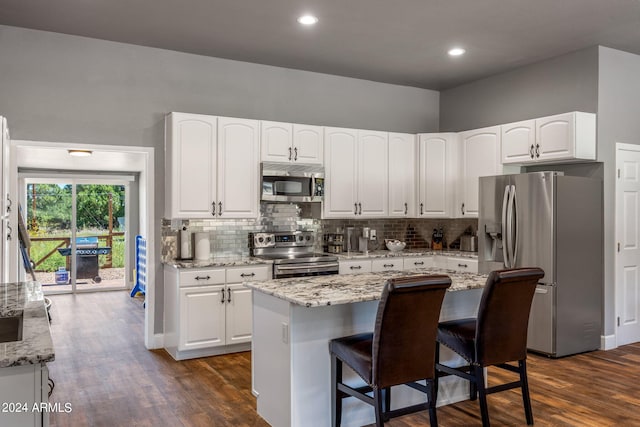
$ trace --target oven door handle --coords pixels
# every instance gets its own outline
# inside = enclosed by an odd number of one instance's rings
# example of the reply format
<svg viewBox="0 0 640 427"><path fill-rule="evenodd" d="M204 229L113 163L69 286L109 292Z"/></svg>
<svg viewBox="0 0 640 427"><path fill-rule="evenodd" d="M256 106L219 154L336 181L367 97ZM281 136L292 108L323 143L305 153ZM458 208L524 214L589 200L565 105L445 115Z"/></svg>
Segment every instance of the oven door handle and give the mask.
<svg viewBox="0 0 640 427"><path fill-rule="evenodd" d="M324 263L320 264L314 263L304 263L296 264L288 266L277 265L276 269L284 271L291 270L296 270L304 268L315 268L319 267L323 268L332 267L339 267L339 265L336 261L336 263Z"/></svg>

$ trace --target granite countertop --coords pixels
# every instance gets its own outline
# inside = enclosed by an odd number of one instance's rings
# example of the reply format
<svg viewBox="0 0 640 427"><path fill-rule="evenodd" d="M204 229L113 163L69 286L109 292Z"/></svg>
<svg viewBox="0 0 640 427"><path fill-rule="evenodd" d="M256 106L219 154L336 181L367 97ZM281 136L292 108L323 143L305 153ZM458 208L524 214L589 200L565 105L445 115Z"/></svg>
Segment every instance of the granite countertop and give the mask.
<svg viewBox="0 0 640 427"><path fill-rule="evenodd" d="M449 270L434 268L427 268L410 271L390 271L375 273L368 273L349 275L331 275L278 279L260 282L245 282L244 285L255 290L287 301L299 305L309 307L343 304L376 300L380 299L385 281L390 278L394 277L424 274L446 274L453 280L449 292L480 288L484 287L488 275L457 272Z"/></svg>
<svg viewBox="0 0 640 427"><path fill-rule="evenodd" d="M28 282L6 283L0 284L0 317L8 317L23 314L23 324L22 339L14 342L0 343L0 368L49 362L54 360L55 356L50 328L41 285L37 282L30 281Z"/></svg>
<svg viewBox="0 0 640 427"><path fill-rule="evenodd" d="M352 252L348 254L345 252L338 254L331 254L337 256L339 260L360 259L389 258L387 257L406 257L429 256L438 255L452 257L460 257L474 259L478 259L478 253L476 252L457 251L449 250L434 250L426 248L424 249L410 249L394 252L387 250L382 250L370 251L366 254L359 252Z"/></svg>
<svg viewBox="0 0 640 427"><path fill-rule="evenodd" d="M244 266L260 264L272 264L274 261L248 256L238 256L236 257L230 257L212 258L208 260L171 260L163 263L176 268L197 268L220 267Z"/></svg>

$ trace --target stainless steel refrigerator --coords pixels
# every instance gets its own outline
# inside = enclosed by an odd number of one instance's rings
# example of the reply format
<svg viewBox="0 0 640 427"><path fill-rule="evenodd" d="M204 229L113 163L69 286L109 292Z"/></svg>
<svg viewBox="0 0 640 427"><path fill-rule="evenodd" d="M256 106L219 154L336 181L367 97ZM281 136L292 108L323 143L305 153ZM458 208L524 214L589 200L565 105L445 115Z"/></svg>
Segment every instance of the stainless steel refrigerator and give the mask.
<svg viewBox="0 0 640 427"><path fill-rule="evenodd" d="M545 273L536 290L530 316L528 334L528 348L555 357L599 349L602 324L603 264L603 208L602 181L583 177L564 176L562 172L535 172L525 174L482 177L479 182L479 271L484 274L496 269L525 267L541 267Z"/></svg>

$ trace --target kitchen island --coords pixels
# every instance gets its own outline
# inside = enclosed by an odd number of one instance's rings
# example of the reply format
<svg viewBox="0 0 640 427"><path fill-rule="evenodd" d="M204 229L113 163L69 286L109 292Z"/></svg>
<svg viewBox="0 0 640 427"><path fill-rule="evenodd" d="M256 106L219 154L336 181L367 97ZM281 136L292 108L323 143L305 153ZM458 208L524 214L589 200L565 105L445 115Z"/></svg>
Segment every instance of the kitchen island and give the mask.
<svg viewBox="0 0 640 427"><path fill-rule="evenodd" d="M0 426L48 426L48 413L43 404L48 405L48 372L46 363L53 361L55 357L47 312L41 285L32 281L13 283L0 283L0 354L0 402L4 405L0 414Z"/></svg>
<svg viewBox="0 0 640 427"><path fill-rule="evenodd" d="M441 312L441 321L475 316L480 298L487 276L432 268L407 271L391 271L350 275L335 275L295 278L245 283L253 292L252 388L257 398L257 412L274 427L298 426L330 426L330 362L328 342L334 338L373 330L378 303L386 280L393 277L427 274L445 274L451 277L452 285L445 297ZM374 408L354 399L346 399L343 404L342 426L363 426L374 422ZM456 378L449 377L441 379L437 405L448 404L468 398L468 383ZM393 387L392 408L425 402L425 395L407 387ZM444 347L440 359L450 364L464 363ZM358 383L360 379L345 368L344 381Z"/></svg>

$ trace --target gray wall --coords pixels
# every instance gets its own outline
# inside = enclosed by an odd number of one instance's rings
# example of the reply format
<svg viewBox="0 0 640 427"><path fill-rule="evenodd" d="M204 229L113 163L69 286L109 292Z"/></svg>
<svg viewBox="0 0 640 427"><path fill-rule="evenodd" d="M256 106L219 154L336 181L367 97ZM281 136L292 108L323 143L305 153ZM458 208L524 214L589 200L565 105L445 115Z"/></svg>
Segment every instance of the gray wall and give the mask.
<svg viewBox="0 0 640 427"><path fill-rule="evenodd" d="M600 46L599 53L599 65L600 69L598 103L598 159L604 162L604 183L605 255L605 335L616 334L615 287L615 255L616 251L615 224L615 184L616 180L615 153L615 143L640 144L640 56Z"/></svg>
<svg viewBox="0 0 640 427"><path fill-rule="evenodd" d="M440 104L440 131L460 131L489 126L571 111L597 112L598 48L593 47L473 82L441 92Z"/></svg>
<svg viewBox="0 0 640 427"><path fill-rule="evenodd" d="M119 145L151 146L156 148L155 169L159 188L163 187L164 166L163 143L163 117L171 110L185 112L412 133L438 131L439 93L434 91L221 59L39 31L0 26L0 114L8 118L13 139ZM160 331L163 297L160 265L157 269L156 332ZM163 214L164 194L159 190L155 199L157 219ZM156 251L159 260L161 236L159 220L156 227Z"/></svg>

